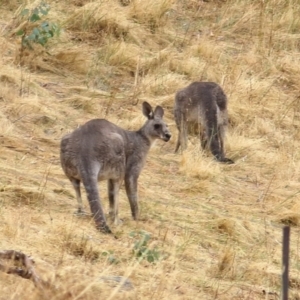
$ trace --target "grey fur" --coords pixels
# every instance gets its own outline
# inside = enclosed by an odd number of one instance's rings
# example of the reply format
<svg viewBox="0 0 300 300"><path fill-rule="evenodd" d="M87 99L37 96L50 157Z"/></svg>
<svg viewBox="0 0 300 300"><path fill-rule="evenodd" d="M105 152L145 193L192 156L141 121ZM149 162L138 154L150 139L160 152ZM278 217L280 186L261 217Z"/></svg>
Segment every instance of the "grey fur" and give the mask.
<svg viewBox="0 0 300 300"><path fill-rule="evenodd" d="M228 124L227 98L222 88L217 84L213 82L193 82L188 86L178 91L175 96L175 101L174 114L176 125L179 131L175 152L177 152L180 147L184 151L187 147L187 139L188 131L191 126L196 126L200 127L200 139L202 148L208 147L218 161L228 163L235 163L230 159L225 157L224 150L224 145L225 131Z"/></svg>
<svg viewBox="0 0 300 300"><path fill-rule="evenodd" d="M110 211L109 213L115 224L119 224L118 213L118 199L119 191L122 181L125 180L125 186L131 209L133 219L137 219L139 212L138 205L137 184L138 178L144 165L149 150L151 146L156 139L160 139L166 141L170 140L171 135L163 119L164 110L161 106L157 106L154 111L149 103L143 102L143 113L148 119L144 125L137 131L127 131L104 119L95 119L88 122L71 133L66 135L62 138L60 155L62 168L74 187L78 204L78 212L82 212L82 201L80 191L80 182L82 181L86 190L91 211L97 228L106 233L112 233L106 222L100 199L97 181L108 180L108 192Z"/></svg>

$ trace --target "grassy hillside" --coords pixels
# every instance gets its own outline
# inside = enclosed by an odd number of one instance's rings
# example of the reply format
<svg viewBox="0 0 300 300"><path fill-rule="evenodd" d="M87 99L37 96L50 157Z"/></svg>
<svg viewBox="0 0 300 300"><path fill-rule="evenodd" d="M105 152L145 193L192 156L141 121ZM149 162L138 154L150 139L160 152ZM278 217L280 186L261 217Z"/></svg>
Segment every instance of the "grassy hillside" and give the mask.
<svg viewBox="0 0 300 300"><path fill-rule="evenodd" d="M15 34L21 29L30 31L40 23L28 23L22 13L25 8L34 9L40 1L1 0L0 8L0 250L16 249L34 257L38 274L51 283L51 288L41 292L28 280L0 273L0 299L223 299L278 299L280 292L282 224L292 224L290 263L290 299L300 299L299 257L300 191L300 107L299 102L300 82L300 4L298 0L213 0L209 1L189 0L90 0L47 1L51 8L48 15L41 18L58 24L61 34L50 39L45 47L36 45L33 49L21 49L21 37ZM145 121L140 106L144 100L163 107L173 136L169 143L157 142L152 148L139 181L141 218L138 222L132 221L128 201L123 187L120 196L120 215L124 224L111 228L117 238L97 232L92 219L73 216L77 206L73 188L62 172L59 161L59 144L61 137L92 118L106 118L124 128L132 130L138 129ZM177 133L172 114L175 91L195 80L214 81L222 85L229 99L230 126L225 145L227 156L237 161L233 166L216 163L210 153L200 151L197 137L190 136L188 149L182 154L174 154ZM112 276L122 276L130 280L134 289L122 290ZM104 182L99 185L105 211L109 205Z"/></svg>

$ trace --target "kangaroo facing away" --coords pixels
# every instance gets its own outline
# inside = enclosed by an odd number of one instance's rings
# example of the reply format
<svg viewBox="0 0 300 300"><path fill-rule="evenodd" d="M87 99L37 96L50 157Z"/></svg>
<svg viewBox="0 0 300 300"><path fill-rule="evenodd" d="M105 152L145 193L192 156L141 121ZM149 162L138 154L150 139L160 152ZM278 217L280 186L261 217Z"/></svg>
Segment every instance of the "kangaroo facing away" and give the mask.
<svg viewBox="0 0 300 300"><path fill-rule="evenodd" d="M146 161L146 157L151 146L156 139L160 139L167 142L171 136L168 127L163 120L164 111L161 106L157 106L154 111L149 103L143 102L142 109L143 113L148 119L144 125L137 131L127 131L104 119L95 119L89 121L71 133L64 136L61 141L60 156L62 168L74 187L78 204L78 213L83 213L83 208L80 187L80 182L82 181L86 191L91 211L96 224L97 229L105 233L112 233L107 224L101 203L98 188L98 181L104 180L108 181L109 214L115 224L119 224L118 213L118 198L120 186L124 179L126 192L130 205L133 219L137 220L139 212L138 206L137 185L138 178Z"/></svg>
<svg viewBox="0 0 300 300"><path fill-rule="evenodd" d="M224 145L225 131L228 124L227 98L224 92L220 86L213 82L193 82L188 86L178 91L175 96L175 100L174 115L177 128L179 132L175 152L178 152L180 145L182 150L187 149L187 137L190 126L198 126L199 130L201 145L204 150L207 146L218 161L230 164L235 163L230 159L225 157L224 150Z"/></svg>

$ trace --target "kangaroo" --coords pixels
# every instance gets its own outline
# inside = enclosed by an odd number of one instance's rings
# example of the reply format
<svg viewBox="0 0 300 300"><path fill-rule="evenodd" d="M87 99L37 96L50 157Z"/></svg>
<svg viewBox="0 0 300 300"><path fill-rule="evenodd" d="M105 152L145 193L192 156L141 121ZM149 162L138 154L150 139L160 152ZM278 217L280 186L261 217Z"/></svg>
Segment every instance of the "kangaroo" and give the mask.
<svg viewBox="0 0 300 300"><path fill-rule="evenodd" d="M161 106L157 106L154 111L149 103L143 101L142 108L143 113L148 119L144 125L137 131L128 131L121 128L105 119L94 119L89 121L69 134L65 135L61 140L60 155L62 169L71 182L75 190L78 206L78 213L84 213L80 189L80 182L82 181L85 188L92 215L96 224L96 228L104 233L112 233L106 222L100 199L97 181L108 180L109 214L115 225L119 224L118 211L118 198L120 186L124 179L126 192L130 204L132 216L135 221L138 217L139 213L138 203L137 186L138 178L145 163L148 152L151 146L155 140L160 139L167 142L171 137L168 127L163 120L164 111Z"/></svg>
<svg viewBox="0 0 300 300"><path fill-rule="evenodd" d="M220 86L213 82L193 82L188 86L178 91L175 96L175 100L174 115L177 128L179 132L175 152L178 152L180 145L182 150L187 149L187 135L190 126L198 126L200 129L200 139L202 148L204 149L208 147L218 161L230 164L235 163L230 159L225 157L224 150L224 146L225 130L228 124L227 98L224 92Z"/></svg>

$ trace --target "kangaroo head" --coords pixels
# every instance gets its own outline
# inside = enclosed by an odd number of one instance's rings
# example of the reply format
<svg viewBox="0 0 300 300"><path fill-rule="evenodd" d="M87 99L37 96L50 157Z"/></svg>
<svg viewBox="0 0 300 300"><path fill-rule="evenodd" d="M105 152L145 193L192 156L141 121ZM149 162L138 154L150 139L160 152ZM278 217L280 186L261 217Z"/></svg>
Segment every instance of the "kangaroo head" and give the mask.
<svg viewBox="0 0 300 300"><path fill-rule="evenodd" d="M171 134L168 128L168 126L163 120L164 111L162 107L161 106L157 106L154 111L149 103L145 101L146 102L143 102L142 108L144 116L146 116L148 120L146 124L145 125L146 133L149 138L153 140L156 139L161 139L165 141L169 141L171 137Z"/></svg>

